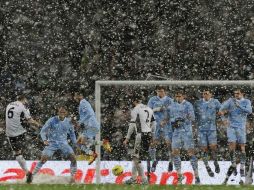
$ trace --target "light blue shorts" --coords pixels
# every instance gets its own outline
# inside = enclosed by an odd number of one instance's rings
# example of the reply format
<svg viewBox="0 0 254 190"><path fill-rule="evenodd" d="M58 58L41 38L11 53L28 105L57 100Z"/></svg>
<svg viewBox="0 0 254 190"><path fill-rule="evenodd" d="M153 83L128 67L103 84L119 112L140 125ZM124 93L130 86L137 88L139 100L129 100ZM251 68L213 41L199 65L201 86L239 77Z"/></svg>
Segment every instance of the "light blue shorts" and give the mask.
<svg viewBox="0 0 254 190"><path fill-rule="evenodd" d="M245 144L246 142L246 129L244 128L240 128L230 127L230 125L227 129L227 132L228 142L234 142L238 144Z"/></svg>
<svg viewBox="0 0 254 190"><path fill-rule="evenodd" d="M42 152L42 155L46 155L48 158L52 157L54 153L58 150L60 150L64 157L66 157L71 154L74 154L74 152L72 148L69 144L59 143L51 143L47 146L46 146Z"/></svg>
<svg viewBox="0 0 254 190"><path fill-rule="evenodd" d="M192 131L175 131L173 132L172 141L172 149L179 149L184 148L186 150L195 148L194 147L194 143Z"/></svg>
<svg viewBox="0 0 254 190"><path fill-rule="evenodd" d="M86 123L83 123L83 127L82 131L83 129L82 135L86 137L93 138L91 137L97 136L95 135L99 132L100 128L100 125L96 119L94 118L89 119Z"/></svg>
<svg viewBox="0 0 254 190"><path fill-rule="evenodd" d="M199 145L202 146L207 147L209 145L213 144L217 144L217 131L215 130L207 130L205 131L199 131L198 136Z"/></svg>

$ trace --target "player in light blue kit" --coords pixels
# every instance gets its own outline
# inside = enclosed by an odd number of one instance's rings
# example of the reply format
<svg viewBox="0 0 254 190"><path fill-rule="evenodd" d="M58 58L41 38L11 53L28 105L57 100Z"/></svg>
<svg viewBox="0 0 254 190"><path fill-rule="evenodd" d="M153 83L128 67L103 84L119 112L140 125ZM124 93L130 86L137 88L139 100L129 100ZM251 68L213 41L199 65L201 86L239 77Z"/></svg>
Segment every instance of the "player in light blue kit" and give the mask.
<svg viewBox="0 0 254 190"><path fill-rule="evenodd" d="M198 161L194 151L194 144L192 128L192 123L195 119L195 116L193 107L191 103L186 100L185 99L185 94L183 90L178 90L177 92L176 90L175 98L176 102L173 103L170 110L170 115L173 132L172 141L172 152L174 160L174 165L176 170L178 174L178 183L180 184L182 180L181 167L180 149L183 148L187 151L188 155L189 155L191 164L194 171L195 177L195 184L199 184L200 183L200 179L198 173Z"/></svg>
<svg viewBox="0 0 254 190"><path fill-rule="evenodd" d="M67 113L67 108L64 106L59 106L58 111L58 115L50 118L45 124L42 128L40 134L45 146L46 146L42 152L42 155L40 160L37 164L33 172L29 172L29 174L27 178L27 183L31 183L34 175L36 175L46 161L53 156L54 153L58 150L60 150L64 157L68 158L71 162L70 166L71 176L71 181L69 182L75 182L75 177L74 179L77 169L77 164L74 152L72 148L68 143L67 138L68 133L74 146L76 146L77 141L76 138L73 125L70 118L67 118L68 112Z"/></svg>
<svg viewBox="0 0 254 190"><path fill-rule="evenodd" d="M164 139L166 143L168 148L169 160L168 171L172 171L173 167L171 155L171 148L172 130L169 113L168 110L171 105L173 101L170 97L166 95L166 88L163 86L157 86L156 89L157 96L154 96L149 99L148 104L148 105L154 112L155 119L156 123L156 127L154 135L154 142L150 149L150 153L152 160L154 160L151 171L154 172L156 168L157 163L156 158L156 146L158 142L160 139Z"/></svg>
<svg viewBox="0 0 254 190"><path fill-rule="evenodd" d="M91 105L84 97L82 93L83 92L75 92L74 96L74 100L79 103L79 109L78 107L79 113L79 119L77 123L74 125L76 125L82 129L82 133L79 137L77 141L80 146L81 151L90 156L88 163L89 165L93 163L97 157L97 153L95 151L95 147L96 143L102 143L100 142L96 142L95 139L96 135L99 131L100 129L100 125L97 120L96 117L95 113ZM112 150L111 146L107 140L103 140L102 145L105 150L106 151L111 152Z"/></svg>
<svg viewBox="0 0 254 190"><path fill-rule="evenodd" d="M208 147L210 148L211 152L212 159L214 160L215 172L219 174L220 170L219 165L217 159L217 140L216 119L216 115L219 110L221 106L221 103L216 99L212 98L212 94L210 90L211 89L204 89L202 94L203 98L195 102L195 112L198 129L199 144L202 150L201 155L205 165L208 173L210 177L214 177L214 173L213 172L208 164Z"/></svg>
<svg viewBox="0 0 254 190"><path fill-rule="evenodd" d="M237 166L236 161L236 146L239 145L241 150L240 155L240 172L241 178L240 183L243 183L244 172L244 168L246 160L245 144L246 142L246 125L247 115L252 113L252 109L250 100L244 98L244 94L242 90L238 88L234 90L234 98L230 98L222 104L221 108L220 109L219 115L223 115L228 114L228 119L224 121L224 125L228 125L227 130L227 134L229 146L230 156L232 164L231 165L227 173L226 177L224 181L224 184L226 184L230 176L233 172Z"/></svg>

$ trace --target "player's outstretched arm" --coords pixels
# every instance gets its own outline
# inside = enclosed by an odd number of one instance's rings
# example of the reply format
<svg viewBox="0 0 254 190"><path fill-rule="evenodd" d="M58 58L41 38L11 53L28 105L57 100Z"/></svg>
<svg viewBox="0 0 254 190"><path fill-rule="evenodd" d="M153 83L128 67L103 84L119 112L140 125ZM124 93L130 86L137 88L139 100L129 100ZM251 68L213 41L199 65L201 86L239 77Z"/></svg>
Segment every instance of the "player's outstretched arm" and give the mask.
<svg viewBox="0 0 254 190"><path fill-rule="evenodd" d="M41 126L39 122L38 122L32 118L28 109L26 109L23 105L23 110L24 116L29 124L30 124L30 125L33 129L33 126L36 126L38 128L40 126ZM35 128L34 128L35 130L37 129Z"/></svg>
<svg viewBox="0 0 254 190"><path fill-rule="evenodd" d="M44 142L47 141L47 132L51 125L51 119L49 119L42 128L40 134L41 137Z"/></svg>
<svg viewBox="0 0 254 190"><path fill-rule="evenodd" d="M41 125L41 124L32 118L30 118L27 120L29 124L33 126L40 127Z"/></svg>

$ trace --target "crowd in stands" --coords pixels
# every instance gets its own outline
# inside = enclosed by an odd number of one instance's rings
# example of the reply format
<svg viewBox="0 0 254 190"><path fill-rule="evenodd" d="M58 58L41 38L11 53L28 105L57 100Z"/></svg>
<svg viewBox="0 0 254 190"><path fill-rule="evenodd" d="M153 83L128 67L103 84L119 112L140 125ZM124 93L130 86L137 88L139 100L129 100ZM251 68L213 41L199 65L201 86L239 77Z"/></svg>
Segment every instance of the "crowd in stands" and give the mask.
<svg viewBox="0 0 254 190"><path fill-rule="evenodd" d="M80 88L84 89L87 99L94 103L94 88L96 80L145 80L150 76L156 76L170 80L254 80L254 4L252 0L241 1L235 0L226 1L222 0L207 0L203 1L187 0L154 0L130 1L102 0L86 1L78 0L66 1L58 0L54 1L46 0L42 1L18 0L2 0L0 6L0 132L0 159L13 159L4 134L4 126L5 108L8 103L14 100L18 93L25 93L30 101L30 108L32 115L43 123L54 113L54 106L56 101L66 101L70 106L71 112L76 113L77 106L71 99L71 92L75 89ZM122 152L122 156L129 150L116 144L125 136L128 123L130 105L128 101L129 89L125 89L113 91L108 89L103 95L102 135L109 136L118 148L114 149ZM28 141L29 147L27 158L34 159L38 158L41 143L37 132L31 131ZM105 155L105 159L128 159L119 156L119 152L115 152L111 155ZM152 88L143 95L147 98L153 94ZM226 140L222 132L222 139ZM252 120L248 123L253 126ZM224 100L221 95L219 100ZM221 151L225 151L223 146Z"/></svg>

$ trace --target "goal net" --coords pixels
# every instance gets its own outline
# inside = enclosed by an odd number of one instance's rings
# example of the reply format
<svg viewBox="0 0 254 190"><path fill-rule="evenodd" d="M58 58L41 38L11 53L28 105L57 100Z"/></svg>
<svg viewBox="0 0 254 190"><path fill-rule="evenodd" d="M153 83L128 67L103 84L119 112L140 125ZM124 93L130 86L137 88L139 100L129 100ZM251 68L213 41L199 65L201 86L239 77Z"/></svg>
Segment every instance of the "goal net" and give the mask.
<svg viewBox="0 0 254 190"><path fill-rule="evenodd" d="M149 98L156 95L155 90L156 86L159 85L165 86L167 90L167 95L173 98L175 90L180 88L185 90L187 97L185 98L193 104L197 99L201 98L201 93L203 89L209 87L213 93L213 96L221 102L232 96L233 91L236 87L240 87L245 93L245 97L251 99L254 92L254 81L222 81L224 80L216 81L205 80L185 81L162 80L154 81L148 80L146 81L96 81L95 88L95 106L96 116L102 127L100 133L96 136L97 142L104 138L108 138L112 141L115 138L114 147L117 143L118 139L121 143L128 129L129 114L128 114L132 107L131 106L130 97L135 93L139 93L143 98L143 103L147 104ZM121 147L119 147L118 153L115 153L116 158L109 155L101 155L101 145L97 144L96 150L99 155L96 161L96 184L101 182L100 168L101 166L101 160L120 160L122 154L122 159L129 159L125 157L129 152L121 152ZM119 131L119 130L123 130L121 135ZM220 147L220 142L217 143Z"/></svg>

